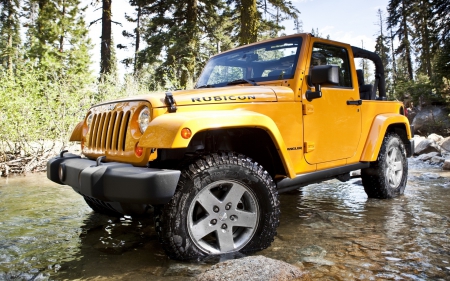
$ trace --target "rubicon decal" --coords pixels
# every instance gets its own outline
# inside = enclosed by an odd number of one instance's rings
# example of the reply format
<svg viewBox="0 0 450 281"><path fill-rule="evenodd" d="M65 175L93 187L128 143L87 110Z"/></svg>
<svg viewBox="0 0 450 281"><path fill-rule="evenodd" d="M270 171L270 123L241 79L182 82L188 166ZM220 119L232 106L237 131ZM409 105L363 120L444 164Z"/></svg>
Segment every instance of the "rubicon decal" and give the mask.
<svg viewBox="0 0 450 281"><path fill-rule="evenodd" d="M191 98L192 102L204 102L223 101L236 101L236 100L240 101L251 100L255 100L256 98L256 96L252 95L246 95L248 96L242 95L238 95L240 96L219 96L205 97Z"/></svg>

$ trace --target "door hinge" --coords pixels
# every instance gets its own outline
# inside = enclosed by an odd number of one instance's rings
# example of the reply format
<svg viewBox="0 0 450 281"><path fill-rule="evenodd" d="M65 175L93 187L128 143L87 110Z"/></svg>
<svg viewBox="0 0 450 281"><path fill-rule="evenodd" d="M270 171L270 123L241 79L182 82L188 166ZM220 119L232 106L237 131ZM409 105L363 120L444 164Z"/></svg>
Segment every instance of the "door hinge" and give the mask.
<svg viewBox="0 0 450 281"><path fill-rule="evenodd" d="M302 109L303 107L303 115L309 115L314 113L314 106L311 104L303 104Z"/></svg>
<svg viewBox="0 0 450 281"><path fill-rule="evenodd" d="M304 152L307 153L312 151L315 150L315 143L313 142L304 142Z"/></svg>

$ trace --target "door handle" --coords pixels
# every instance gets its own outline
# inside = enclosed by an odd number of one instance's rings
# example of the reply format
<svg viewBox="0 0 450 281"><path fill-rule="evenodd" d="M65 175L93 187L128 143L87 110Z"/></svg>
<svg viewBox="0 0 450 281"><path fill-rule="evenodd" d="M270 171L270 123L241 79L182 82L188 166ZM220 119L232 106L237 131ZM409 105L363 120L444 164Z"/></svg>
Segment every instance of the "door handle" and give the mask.
<svg viewBox="0 0 450 281"><path fill-rule="evenodd" d="M360 105L362 104L362 100L360 99L358 100L349 100L347 101L347 105Z"/></svg>

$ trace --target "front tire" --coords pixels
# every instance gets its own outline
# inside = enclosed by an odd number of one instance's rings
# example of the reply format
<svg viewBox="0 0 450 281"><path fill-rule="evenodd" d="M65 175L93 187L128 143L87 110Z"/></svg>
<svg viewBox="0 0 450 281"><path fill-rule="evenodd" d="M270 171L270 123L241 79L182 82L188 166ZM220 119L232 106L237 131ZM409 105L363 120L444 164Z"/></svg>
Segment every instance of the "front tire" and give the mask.
<svg viewBox="0 0 450 281"><path fill-rule="evenodd" d="M232 153L206 155L198 159L183 170L175 194L170 202L155 212L155 228L158 233L164 249L171 258L184 260L197 258L210 255L217 255L235 252L253 252L267 248L273 241L279 221L279 202L276 187L270 176L262 167L245 156Z"/></svg>
<svg viewBox="0 0 450 281"><path fill-rule="evenodd" d="M376 198L383 199L394 198L403 194L406 186L408 171L408 166L405 148L401 139L396 133L387 133L384 139L376 162L372 163L370 168L362 169L361 173L362 181L365 191L369 198Z"/></svg>

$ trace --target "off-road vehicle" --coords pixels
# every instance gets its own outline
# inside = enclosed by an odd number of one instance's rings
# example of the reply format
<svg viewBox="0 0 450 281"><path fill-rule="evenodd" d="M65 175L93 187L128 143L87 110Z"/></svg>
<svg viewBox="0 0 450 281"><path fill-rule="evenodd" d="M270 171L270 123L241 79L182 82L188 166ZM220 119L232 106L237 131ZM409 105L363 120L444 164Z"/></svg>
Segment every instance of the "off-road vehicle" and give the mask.
<svg viewBox="0 0 450 281"><path fill-rule="evenodd" d="M144 95L106 102L93 106L74 130L70 139L81 143L82 157L65 152L48 161L48 178L57 183L69 185L82 196L93 210L100 213L137 215L144 214L150 207L154 207L155 227L165 251L172 258L187 259L233 252L252 252L268 247L276 234L280 213L279 193L299 188L304 185L336 178L342 181L350 180L350 172L360 170L364 188L369 198L391 198L403 194L406 185L408 169L407 158L413 154L412 132L402 103L386 99L384 70L379 56L374 53L342 43L315 37L309 34L296 34L240 47L214 56L207 63L194 89ZM365 58L375 61L375 85L364 84L363 73L356 69L354 58Z"/></svg>

